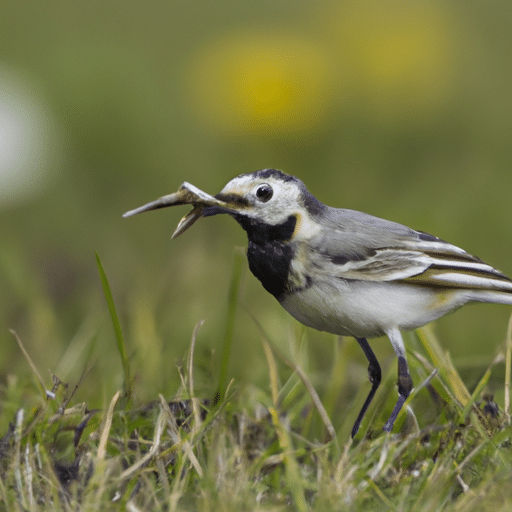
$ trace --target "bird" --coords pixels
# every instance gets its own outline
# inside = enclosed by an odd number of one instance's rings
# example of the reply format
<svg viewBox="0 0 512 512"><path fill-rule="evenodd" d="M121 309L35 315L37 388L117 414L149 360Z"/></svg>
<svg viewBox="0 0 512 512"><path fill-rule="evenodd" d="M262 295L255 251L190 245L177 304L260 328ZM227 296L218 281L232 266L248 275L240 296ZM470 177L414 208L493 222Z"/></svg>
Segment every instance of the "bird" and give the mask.
<svg viewBox="0 0 512 512"><path fill-rule="evenodd" d="M512 304L512 280L501 272L460 248L426 232L415 230L404 225L355 210L327 206L314 196L300 179L276 169L269 168L242 174L229 181L217 195L212 196L186 182L174 193L125 213L124 217L172 205L193 204L193 209L179 223L172 238L184 233L198 218L224 214L232 216L246 232L248 240L247 257L250 270L263 286L291 316L306 326L337 335L354 337L368 359L368 374L371 388L352 428L351 437L355 437L381 382L381 367L367 339L386 335L390 341L398 360L398 399L383 429L391 433L398 415L413 388L402 332L416 329L453 311L470 302Z"/></svg>

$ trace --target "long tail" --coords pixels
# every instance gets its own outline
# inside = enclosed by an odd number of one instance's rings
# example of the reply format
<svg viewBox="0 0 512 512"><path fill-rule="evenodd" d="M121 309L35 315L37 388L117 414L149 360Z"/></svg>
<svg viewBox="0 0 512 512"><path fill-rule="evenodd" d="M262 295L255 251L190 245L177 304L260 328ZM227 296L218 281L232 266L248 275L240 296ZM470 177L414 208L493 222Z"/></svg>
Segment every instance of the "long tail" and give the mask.
<svg viewBox="0 0 512 512"><path fill-rule="evenodd" d="M412 284L449 289L467 290L467 295L471 301L499 303L512 305L512 280L501 272L474 256L454 246L446 244L441 251L430 250L424 252L429 258L429 267L422 273L404 280Z"/></svg>
<svg viewBox="0 0 512 512"><path fill-rule="evenodd" d="M502 292L494 290L476 290L472 291L468 294L470 301L505 304L508 305L512 305L512 292Z"/></svg>

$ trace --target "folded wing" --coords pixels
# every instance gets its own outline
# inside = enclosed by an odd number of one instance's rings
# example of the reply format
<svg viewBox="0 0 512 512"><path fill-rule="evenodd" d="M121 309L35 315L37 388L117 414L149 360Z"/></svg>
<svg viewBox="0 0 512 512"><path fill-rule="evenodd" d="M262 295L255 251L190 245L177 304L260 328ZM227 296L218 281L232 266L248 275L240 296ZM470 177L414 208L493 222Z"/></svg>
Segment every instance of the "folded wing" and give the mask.
<svg viewBox="0 0 512 512"><path fill-rule="evenodd" d="M323 268L330 276L351 280L378 281L400 281L420 286L482 290L495 290L512 293L512 280L496 269L461 249L434 236L414 230L402 225L350 210L334 210L329 217L329 228L313 249L316 254L313 259L322 258L322 265L319 260L316 268Z"/></svg>

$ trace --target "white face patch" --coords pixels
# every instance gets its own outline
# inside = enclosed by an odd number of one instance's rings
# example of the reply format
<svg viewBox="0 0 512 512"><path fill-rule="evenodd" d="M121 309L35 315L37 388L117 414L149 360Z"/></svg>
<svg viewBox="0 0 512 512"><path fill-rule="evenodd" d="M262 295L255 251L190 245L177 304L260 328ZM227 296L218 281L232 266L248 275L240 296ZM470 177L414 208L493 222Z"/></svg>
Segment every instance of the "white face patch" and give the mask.
<svg viewBox="0 0 512 512"><path fill-rule="evenodd" d="M228 196L238 196L248 202L248 207L240 206L240 211L249 217L257 219L270 225L278 225L284 223L291 216L297 216L297 226L294 233L294 237L306 239L314 235L319 228L308 216L307 212L302 205L302 193L299 183L292 180L284 181L271 176L261 177L250 175L242 175L233 179L222 189L221 194ZM263 184L272 188L271 199L258 197L258 190Z"/></svg>
<svg viewBox="0 0 512 512"><path fill-rule="evenodd" d="M221 194L230 195L234 195L242 197L245 197L252 185L251 182L254 180L249 177L251 176L242 175L235 178L228 182L221 191Z"/></svg>

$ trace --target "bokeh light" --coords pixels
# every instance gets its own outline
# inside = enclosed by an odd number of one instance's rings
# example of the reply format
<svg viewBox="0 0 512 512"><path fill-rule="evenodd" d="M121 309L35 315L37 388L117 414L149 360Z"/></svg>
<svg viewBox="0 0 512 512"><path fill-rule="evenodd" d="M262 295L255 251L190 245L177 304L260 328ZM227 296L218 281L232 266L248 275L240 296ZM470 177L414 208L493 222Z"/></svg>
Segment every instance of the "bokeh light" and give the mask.
<svg viewBox="0 0 512 512"><path fill-rule="evenodd" d="M31 89L29 84L4 67L0 67L0 207L9 206L28 199L41 192L48 186L50 174L58 168L55 125L49 110Z"/></svg>

